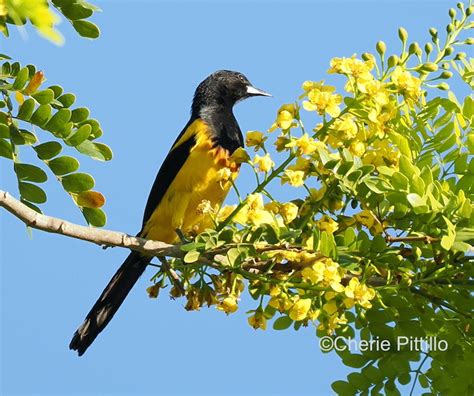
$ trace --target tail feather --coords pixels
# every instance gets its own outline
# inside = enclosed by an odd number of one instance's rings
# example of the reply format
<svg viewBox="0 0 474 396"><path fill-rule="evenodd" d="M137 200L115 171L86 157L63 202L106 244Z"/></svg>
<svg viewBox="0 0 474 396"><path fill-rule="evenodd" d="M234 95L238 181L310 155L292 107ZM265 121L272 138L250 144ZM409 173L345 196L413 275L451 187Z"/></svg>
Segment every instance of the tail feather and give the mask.
<svg viewBox="0 0 474 396"><path fill-rule="evenodd" d="M136 252L131 252L130 254L112 278L86 317L82 324L75 333L70 343L69 348L77 351L79 356L82 356L98 335L107 325L120 307L130 291L143 273L151 258L142 256Z"/></svg>

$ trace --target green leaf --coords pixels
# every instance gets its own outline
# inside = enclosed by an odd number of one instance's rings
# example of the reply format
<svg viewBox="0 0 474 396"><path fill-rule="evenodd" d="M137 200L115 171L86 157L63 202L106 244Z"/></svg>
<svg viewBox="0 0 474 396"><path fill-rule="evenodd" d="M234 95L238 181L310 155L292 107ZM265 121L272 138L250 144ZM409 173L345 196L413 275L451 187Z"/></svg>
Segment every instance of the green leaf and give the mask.
<svg viewBox="0 0 474 396"><path fill-rule="evenodd" d="M396 132L392 132L388 135L390 136L390 140L399 148L400 152L401 153L411 160L412 158L412 154L409 142L408 141L404 136Z"/></svg>
<svg viewBox="0 0 474 396"><path fill-rule="evenodd" d="M273 325L273 329L276 330L284 330L288 328L292 325L293 321L287 316L281 316L274 321Z"/></svg>
<svg viewBox="0 0 474 396"><path fill-rule="evenodd" d="M25 199L31 202L36 203L43 203L47 201L46 193L38 186L34 184L24 182L20 182L19 187L20 195Z"/></svg>
<svg viewBox="0 0 474 396"><path fill-rule="evenodd" d="M385 239L382 235L376 235L373 239L372 242L370 250L375 253L380 253L384 251L387 247Z"/></svg>
<svg viewBox="0 0 474 396"><path fill-rule="evenodd" d="M474 114L474 100L472 97L468 96L466 96L464 100L462 112L463 116L468 120L470 120L473 118Z"/></svg>
<svg viewBox="0 0 474 396"><path fill-rule="evenodd" d="M112 158L112 151L107 145L99 143L95 143L88 140L84 141L75 148L80 152L96 160L107 161Z"/></svg>
<svg viewBox="0 0 474 396"><path fill-rule="evenodd" d="M73 146L77 146L83 142L89 137L91 130L92 129L90 125L86 124L80 127L69 137L66 139L66 143L67 143Z"/></svg>
<svg viewBox="0 0 474 396"><path fill-rule="evenodd" d="M360 368L364 366L368 361L369 359L365 356L361 354L352 354L348 355L343 358L343 362L346 366L354 368Z"/></svg>
<svg viewBox="0 0 474 396"><path fill-rule="evenodd" d="M71 121L77 123L85 121L89 116L90 114L89 109L84 107L80 107L73 110L72 109Z"/></svg>
<svg viewBox="0 0 474 396"><path fill-rule="evenodd" d="M40 105L48 104L52 102L54 98L54 91L50 89L45 89L40 91L39 91L31 95Z"/></svg>
<svg viewBox="0 0 474 396"><path fill-rule="evenodd" d="M469 154L474 154L474 133L472 132L467 135L466 143L469 151Z"/></svg>
<svg viewBox="0 0 474 396"><path fill-rule="evenodd" d="M19 130L14 124L10 125L10 134L12 142L17 145L31 145L37 142L37 138L35 134L29 131L23 129Z"/></svg>
<svg viewBox="0 0 474 396"><path fill-rule="evenodd" d="M2 138L0 138L0 156L11 160L13 157L12 148L10 143Z"/></svg>
<svg viewBox="0 0 474 396"><path fill-rule="evenodd" d="M70 107L75 102L76 98L74 94L70 93L66 93L58 97L57 100L66 108Z"/></svg>
<svg viewBox="0 0 474 396"><path fill-rule="evenodd" d="M65 190L69 192L80 192L89 190L93 189L95 184L94 179L92 176L86 173L73 173L73 174L65 176L61 178L61 182Z"/></svg>
<svg viewBox="0 0 474 396"><path fill-rule="evenodd" d="M31 122L36 125L41 126L45 125L51 117L52 109L50 105L40 105L33 114L30 119Z"/></svg>
<svg viewBox="0 0 474 396"><path fill-rule="evenodd" d="M357 388L353 385L345 381L336 381L331 384L331 386L335 393L339 396L352 396L356 394L357 392Z"/></svg>
<svg viewBox="0 0 474 396"><path fill-rule="evenodd" d="M38 183L42 183L47 181L47 176L45 172L40 168L36 166L30 164L22 163L15 163L14 168L15 171L19 180L33 182Z"/></svg>
<svg viewBox="0 0 474 396"><path fill-rule="evenodd" d="M411 179L414 175L418 175L420 171L417 167L413 165L410 159L404 155L401 155L399 162L399 171L403 174L409 179Z"/></svg>
<svg viewBox="0 0 474 396"><path fill-rule="evenodd" d="M17 91L22 89L27 81L29 76L29 71L27 67L23 67L18 73L16 77L12 86L12 90L16 90Z"/></svg>
<svg viewBox="0 0 474 396"><path fill-rule="evenodd" d="M196 262L199 258L200 256L200 252L196 250L192 250L192 251L187 252L183 260L186 263L192 263Z"/></svg>
<svg viewBox="0 0 474 396"><path fill-rule="evenodd" d="M106 223L107 218L105 213L102 209L96 208L82 208L82 212L85 218L88 223L89 224L95 227L103 227Z"/></svg>
<svg viewBox="0 0 474 396"><path fill-rule="evenodd" d="M73 21L73 26L76 31L83 37L94 39L99 37L100 35L100 31L98 27L93 23L88 21L80 20L76 20L78 21Z"/></svg>
<svg viewBox="0 0 474 396"><path fill-rule="evenodd" d="M408 191L409 183L409 179L403 174L399 172L394 172L390 181L393 187L397 190Z"/></svg>
<svg viewBox="0 0 474 396"><path fill-rule="evenodd" d="M452 247L455 241L456 237L456 229L454 225L447 217L443 216L443 218L447 226L447 232L448 234L443 236L440 243L442 247L446 250L450 250Z"/></svg>
<svg viewBox="0 0 474 396"><path fill-rule="evenodd" d="M45 126L44 128L47 130L57 134L65 128L71 117L71 110L67 109L59 109L53 116Z"/></svg>
<svg viewBox="0 0 474 396"><path fill-rule="evenodd" d="M17 116L20 119L26 121L30 120L31 117L34 111L36 104L35 105L35 100L31 98L27 98L19 108Z"/></svg>
<svg viewBox="0 0 474 396"><path fill-rule="evenodd" d="M334 237L333 235L325 231L324 230L321 234L320 242L320 246L319 248L322 255L335 259L337 258L337 251L335 242Z"/></svg>
<svg viewBox="0 0 474 396"><path fill-rule="evenodd" d="M91 9L83 7L82 5L76 3L72 3L65 6L61 7L61 12L69 19L75 21L73 20L77 20L84 19L89 17L94 13Z"/></svg>
<svg viewBox="0 0 474 396"><path fill-rule="evenodd" d="M47 88L51 90L54 92L54 98L58 98L63 92L63 88L61 86L57 85L54 85Z"/></svg>
<svg viewBox="0 0 474 396"><path fill-rule="evenodd" d="M40 208L37 207L37 206L30 202L24 199L20 199L21 202L25 205L32 209L38 213L42 214L43 213Z"/></svg>
<svg viewBox="0 0 474 396"><path fill-rule="evenodd" d="M49 167L55 175L60 176L70 173L75 172L79 167L79 162L74 157L66 156L62 156L51 160L47 162Z"/></svg>
<svg viewBox="0 0 474 396"><path fill-rule="evenodd" d="M416 209L415 213L425 213L428 211L428 207L426 203L426 199L422 198L418 194L414 193L408 193L406 197L411 206L415 209Z"/></svg>
<svg viewBox="0 0 474 396"><path fill-rule="evenodd" d="M5 124L0 123L0 138L9 139L10 137L10 131L9 127Z"/></svg>
<svg viewBox="0 0 474 396"><path fill-rule="evenodd" d="M51 141L35 146L34 149L36 152L38 157L43 160L48 160L54 157L59 154L62 150L62 147L60 143L53 141Z"/></svg>

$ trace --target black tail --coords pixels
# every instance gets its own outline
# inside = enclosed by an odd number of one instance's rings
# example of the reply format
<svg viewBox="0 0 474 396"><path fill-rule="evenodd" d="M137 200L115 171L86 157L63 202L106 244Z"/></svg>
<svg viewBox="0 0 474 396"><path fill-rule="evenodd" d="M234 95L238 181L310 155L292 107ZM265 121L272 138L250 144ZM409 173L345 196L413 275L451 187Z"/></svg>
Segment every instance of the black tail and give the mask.
<svg viewBox="0 0 474 396"><path fill-rule="evenodd" d="M105 328L119 308L132 288L144 271L151 258L142 256L136 252L132 252L127 258L115 274L94 305L84 321L75 333L69 346L70 350L76 350L79 356L83 355L101 331Z"/></svg>

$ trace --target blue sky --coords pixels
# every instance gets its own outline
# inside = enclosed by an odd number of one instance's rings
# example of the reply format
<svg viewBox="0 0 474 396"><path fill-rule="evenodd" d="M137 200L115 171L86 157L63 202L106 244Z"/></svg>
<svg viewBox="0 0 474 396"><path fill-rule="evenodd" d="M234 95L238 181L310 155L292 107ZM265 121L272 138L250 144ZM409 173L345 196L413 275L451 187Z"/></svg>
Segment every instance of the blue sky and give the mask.
<svg viewBox="0 0 474 396"><path fill-rule="evenodd" d="M0 50L24 64L33 63L44 72L50 84L59 84L77 95L77 105L90 107L93 117L101 121L105 133L102 139L114 149L115 159L105 164L82 159L80 168L95 175L97 188L107 196L108 228L133 234L139 230L145 201L157 170L175 137L186 123L194 87L211 72L224 68L242 71L256 86L274 94L274 99L256 98L239 104L235 112L243 130L265 130L271 125L279 105L297 99L302 81L325 79L330 58L374 50L375 42L382 38L387 44L389 53L400 49L396 29L403 25L415 41L426 42L430 25L443 30L447 20L447 8L456 2L440 1L286 1L166 1L95 1L104 10L94 18L102 30L101 39L94 41L80 39L65 22L60 27L67 40L64 47L56 47L30 31L26 41L14 30L10 40L0 39ZM81 359L67 349L73 333L128 252L117 248L104 251L99 247L59 236L34 231L30 239L22 223L0 210L1 347L0 388L2 394L50 394L271 395L330 395L330 383L349 373L334 353L323 355L319 349L314 329L310 327L297 332L255 331L247 325L245 310L252 307L250 298L245 294L241 310L228 317L214 309L186 313L183 300L170 301L164 292L157 301L148 299L145 292L152 270L143 276L115 318ZM48 203L43 206L45 213L83 224L82 216L52 177L46 185L49 195ZM0 158L0 186L17 196L16 183L8 161ZM245 172L237 181L242 193L253 189L253 179ZM289 192L285 190L279 194L283 201Z"/></svg>

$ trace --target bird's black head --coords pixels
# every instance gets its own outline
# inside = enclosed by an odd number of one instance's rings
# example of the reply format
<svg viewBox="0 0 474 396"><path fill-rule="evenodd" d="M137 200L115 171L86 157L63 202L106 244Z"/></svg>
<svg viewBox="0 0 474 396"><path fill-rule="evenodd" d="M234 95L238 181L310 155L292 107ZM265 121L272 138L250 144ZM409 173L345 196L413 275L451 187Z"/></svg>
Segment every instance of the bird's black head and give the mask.
<svg viewBox="0 0 474 396"><path fill-rule="evenodd" d="M193 102L192 109L193 114L198 115L203 109L217 107L232 109L235 104L241 100L254 96L271 96L271 95L259 89L255 88L243 74L238 72L225 70L221 70L213 73L200 83L196 90Z"/></svg>

